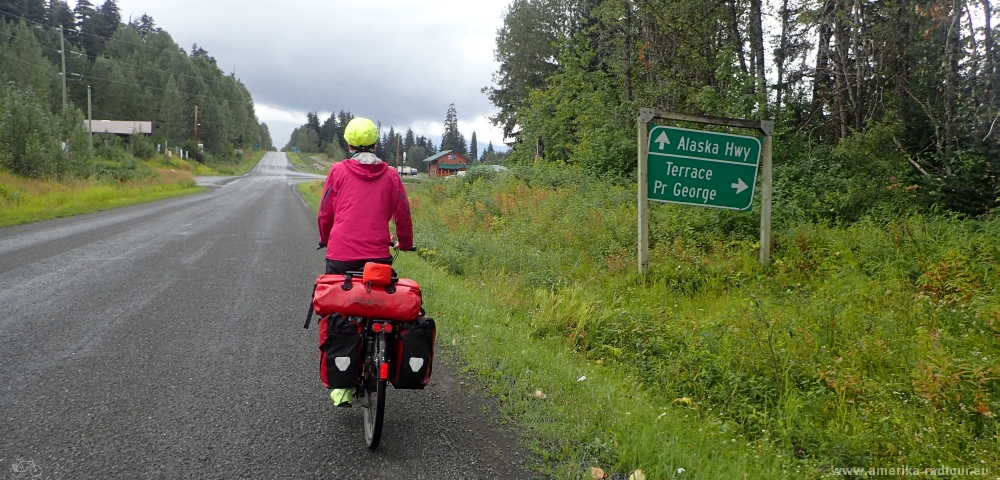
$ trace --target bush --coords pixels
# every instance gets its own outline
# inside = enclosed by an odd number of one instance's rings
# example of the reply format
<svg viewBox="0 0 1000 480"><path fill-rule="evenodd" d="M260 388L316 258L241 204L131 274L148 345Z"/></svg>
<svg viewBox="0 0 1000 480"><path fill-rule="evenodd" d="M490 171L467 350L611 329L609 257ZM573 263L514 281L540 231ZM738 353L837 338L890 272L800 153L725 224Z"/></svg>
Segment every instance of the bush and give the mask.
<svg viewBox="0 0 1000 480"><path fill-rule="evenodd" d="M651 207L651 262L649 275L640 280L635 274L635 186L599 180L578 167L552 165L514 168L503 174L468 174L464 180L427 183L410 190L419 244L433 246L419 251L422 258L503 293L505 303L530 315L531 321L523 326L535 336L558 339L591 361L620 365L647 389L668 398L688 398L689 408L751 440L774 443L796 461L822 465L926 465L983 463L994 469L1000 462L994 443L1000 431L995 415L1000 409L1000 346L995 340L1000 331L1000 221L913 216L878 217L872 206L893 204L897 191L884 185L872 191L898 158L861 158L856 165L842 155L860 155L856 148L873 149L880 136L863 136L824 154L831 161L857 171L828 196L796 197L792 200L817 199L825 206L840 205L862 219L846 227L803 222L776 227L772 267L757 263L757 214L659 204Z"/></svg>
<svg viewBox="0 0 1000 480"><path fill-rule="evenodd" d="M53 115L30 88L20 88L10 83L0 85L0 163L14 173L33 178L52 176L77 175L84 169L87 161L86 139L79 113L74 111L65 117Z"/></svg>
<svg viewBox="0 0 1000 480"><path fill-rule="evenodd" d="M149 159L154 158L157 154L156 146L143 134L139 133L129 137L129 151L136 157L142 159Z"/></svg>

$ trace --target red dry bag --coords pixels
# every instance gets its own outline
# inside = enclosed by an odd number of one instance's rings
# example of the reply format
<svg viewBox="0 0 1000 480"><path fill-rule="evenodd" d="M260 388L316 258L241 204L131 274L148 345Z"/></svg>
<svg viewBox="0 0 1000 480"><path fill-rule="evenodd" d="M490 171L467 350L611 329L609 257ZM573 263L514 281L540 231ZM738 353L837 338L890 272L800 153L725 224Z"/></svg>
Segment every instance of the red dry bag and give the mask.
<svg viewBox="0 0 1000 480"><path fill-rule="evenodd" d="M318 315L325 316L335 312L342 315L409 322L416 320L420 314L421 298L419 285L411 279L394 279L388 285L380 286L364 282L362 278L349 274L327 274L317 277L313 298L313 308Z"/></svg>

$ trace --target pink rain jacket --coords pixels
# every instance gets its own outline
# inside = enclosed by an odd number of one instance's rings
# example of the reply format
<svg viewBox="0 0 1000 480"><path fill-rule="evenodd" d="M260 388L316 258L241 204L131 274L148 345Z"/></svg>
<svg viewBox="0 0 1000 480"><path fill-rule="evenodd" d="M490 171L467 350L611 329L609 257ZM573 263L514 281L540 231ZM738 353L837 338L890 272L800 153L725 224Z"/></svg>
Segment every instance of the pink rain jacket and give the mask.
<svg viewBox="0 0 1000 480"><path fill-rule="evenodd" d="M390 234L388 224L390 219L394 221L400 249L412 249L413 237L409 203L404 187L397 172L385 163L363 164L353 159L347 159L332 166L324 185L318 216L320 242L328 245L326 259L341 261L350 261L386 258L390 256L389 249Z"/></svg>

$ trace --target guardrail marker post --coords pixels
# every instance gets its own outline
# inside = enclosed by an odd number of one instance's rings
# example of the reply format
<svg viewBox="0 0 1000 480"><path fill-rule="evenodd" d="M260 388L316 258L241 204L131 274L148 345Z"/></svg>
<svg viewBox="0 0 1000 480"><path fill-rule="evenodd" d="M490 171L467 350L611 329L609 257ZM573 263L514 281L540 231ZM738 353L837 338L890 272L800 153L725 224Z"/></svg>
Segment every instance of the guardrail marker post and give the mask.
<svg viewBox="0 0 1000 480"><path fill-rule="evenodd" d="M761 121L761 129L765 135L762 147L761 176L761 214L760 237L760 249L759 260L762 265L768 265L770 260L772 201L772 162L773 134L774 126L773 121Z"/></svg>
<svg viewBox="0 0 1000 480"><path fill-rule="evenodd" d="M649 262L648 239L648 194L647 190L648 174L648 122L644 120L641 113L637 122L638 128L638 162L637 185L638 207L638 274L643 277L648 271Z"/></svg>

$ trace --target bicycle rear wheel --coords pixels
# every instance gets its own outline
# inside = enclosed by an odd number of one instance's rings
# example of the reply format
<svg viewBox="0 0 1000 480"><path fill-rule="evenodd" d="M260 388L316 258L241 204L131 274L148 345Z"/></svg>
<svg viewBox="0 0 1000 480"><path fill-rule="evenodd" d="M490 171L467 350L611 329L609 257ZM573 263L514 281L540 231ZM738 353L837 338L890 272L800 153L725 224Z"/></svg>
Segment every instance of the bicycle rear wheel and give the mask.
<svg viewBox="0 0 1000 480"><path fill-rule="evenodd" d="M379 366L385 359L386 342L383 334L380 334L376 343L376 348L372 355L367 358L368 364L366 369L368 373L365 383L366 396L368 397L365 402L363 412L365 440L369 449L376 449L380 441L384 416L385 396L387 381L379 378Z"/></svg>

